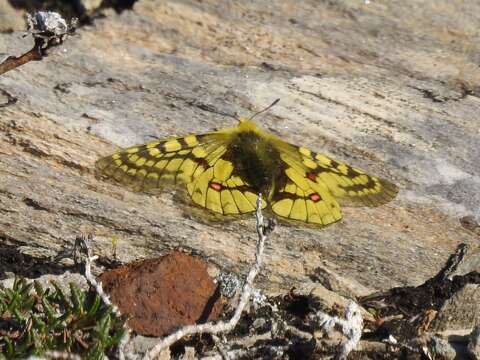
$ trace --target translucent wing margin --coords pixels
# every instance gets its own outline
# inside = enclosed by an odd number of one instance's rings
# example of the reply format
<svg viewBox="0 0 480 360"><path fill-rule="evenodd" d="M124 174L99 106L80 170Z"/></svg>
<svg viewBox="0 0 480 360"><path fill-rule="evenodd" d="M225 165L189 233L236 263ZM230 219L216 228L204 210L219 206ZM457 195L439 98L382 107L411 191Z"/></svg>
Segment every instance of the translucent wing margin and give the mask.
<svg viewBox="0 0 480 360"><path fill-rule="evenodd" d="M215 133L200 135L193 135L177 138L153 141L144 145L134 146L101 159L96 162L96 168L101 174L129 187L135 191L143 191L161 187L166 183L191 183L204 172L219 158L226 152L226 145L224 137Z"/></svg>
<svg viewBox="0 0 480 360"><path fill-rule="evenodd" d="M389 181L367 174L361 170L350 166L344 163L338 162L324 155L312 152L305 148L299 146L298 151L299 157L288 157L283 160L290 164L296 164L297 168L300 167L308 179L327 188L340 204L348 206L367 206L372 207L381 205L393 200L398 192L398 187Z"/></svg>

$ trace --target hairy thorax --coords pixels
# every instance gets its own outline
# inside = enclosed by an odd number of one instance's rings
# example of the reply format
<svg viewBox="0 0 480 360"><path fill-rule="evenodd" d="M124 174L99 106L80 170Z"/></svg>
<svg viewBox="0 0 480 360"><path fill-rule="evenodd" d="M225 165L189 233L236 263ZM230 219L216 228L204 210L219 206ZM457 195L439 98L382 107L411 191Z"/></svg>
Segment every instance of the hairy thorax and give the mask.
<svg viewBox="0 0 480 360"><path fill-rule="evenodd" d="M228 156L236 159L236 173L248 183L255 191L260 192L268 196L273 185L283 169L278 150L266 139L259 137L255 132L244 132L238 134L232 141Z"/></svg>

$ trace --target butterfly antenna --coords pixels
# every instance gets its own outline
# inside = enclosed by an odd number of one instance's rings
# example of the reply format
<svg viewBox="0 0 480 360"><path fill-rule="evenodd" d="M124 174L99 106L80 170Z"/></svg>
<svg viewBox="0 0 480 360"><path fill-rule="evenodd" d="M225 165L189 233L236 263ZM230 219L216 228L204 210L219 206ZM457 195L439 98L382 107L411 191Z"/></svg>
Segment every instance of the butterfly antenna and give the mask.
<svg viewBox="0 0 480 360"><path fill-rule="evenodd" d="M258 115L262 113L267 111L274 106L280 101L280 98L278 98L268 106L265 108L253 114L249 119L250 120L251 120Z"/></svg>

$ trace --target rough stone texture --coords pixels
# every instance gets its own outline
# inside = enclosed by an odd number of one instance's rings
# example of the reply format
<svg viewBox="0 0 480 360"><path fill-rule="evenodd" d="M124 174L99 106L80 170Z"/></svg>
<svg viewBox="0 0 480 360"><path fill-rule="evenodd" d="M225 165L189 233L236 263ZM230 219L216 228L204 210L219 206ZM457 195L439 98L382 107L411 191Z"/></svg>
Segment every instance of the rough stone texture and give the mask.
<svg viewBox="0 0 480 360"><path fill-rule="evenodd" d="M469 253L465 261L461 262L459 266L454 273L454 275L464 275L469 273L473 271L478 271L479 268L480 270L480 249L478 248Z"/></svg>
<svg viewBox="0 0 480 360"><path fill-rule="evenodd" d="M223 308L222 298L215 296L216 285L208 274L207 265L201 259L178 252L174 252L157 259L151 259L135 262L102 274L100 279L106 292L110 295L112 302L118 306L121 313L131 316L128 322L129 327L141 335L164 336L179 327L217 319Z"/></svg>
<svg viewBox="0 0 480 360"><path fill-rule="evenodd" d="M15 10L10 4L8 0L0 0L0 33L8 33L16 31L24 31L26 23L23 17L24 16L24 12L20 10ZM0 50L0 62L2 59L1 48Z"/></svg>
<svg viewBox="0 0 480 360"><path fill-rule="evenodd" d="M311 303L310 308L318 307L322 309L326 309L339 308L343 309L346 308L350 300L342 296L337 293L330 290L319 284L314 284L308 283L301 286L297 289L295 289L294 294L297 296L301 296L308 297ZM363 318L367 321L375 321L374 317L367 311L363 307L359 307L362 313Z"/></svg>
<svg viewBox="0 0 480 360"><path fill-rule="evenodd" d="M131 341L127 344L126 353L129 354L129 358L134 359L142 359L145 354L158 343L158 338L147 337L138 335L131 339ZM159 360L170 360L171 358L170 349L166 349L160 353L158 357Z"/></svg>
<svg viewBox="0 0 480 360"><path fill-rule="evenodd" d="M429 349L431 354L436 354L434 355L440 359L447 360L453 360L457 357L457 353L448 341L437 337L431 337L429 340Z"/></svg>
<svg viewBox="0 0 480 360"><path fill-rule="evenodd" d="M257 285L273 294L310 281L321 259L337 265L335 271L372 291L403 285L417 285L436 274L459 242L468 243L478 258L478 236L460 225L458 219L467 215L480 216L480 143L478 115L480 75L478 29L480 6L478 2L422 1L394 2L331 1L233 2L201 1L142 1L120 15L110 11L91 26L86 26L43 61L29 64L0 77L0 88L19 98L15 105L0 109L0 237L4 243L35 248L39 257L68 247L79 232L95 234L94 253L109 257L112 235L119 238L117 252L121 262L155 256L178 247L194 250L226 270L245 274L253 258L255 239L254 216L228 219L211 218L169 190L155 196L133 193L119 186L95 179L93 169L95 160L118 149L157 137L204 132L235 124L232 119L208 111L211 105L220 111L248 115L281 97L280 103L256 121L288 141L304 145L396 182L402 189L396 201L376 209L344 208L344 221L323 229L281 223L267 245L265 266ZM0 35L0 54L15 54L30 49L31 39L15 33Z"/></svg>
<svg viewBox="0 0 480 360"><path fill-rule="evenodd" d="M344 277L339 275L336 271L337 266L335 264L324 261L314 271L312 278L312 280L321 284L329 290L348 298L357 298L368 295L371 292L370 289L360 284L351 277Z"/></svg>
<svg viewBox="0 0 480 360"><path fill-rule="evenodd" d="M457 292L448 300L447 300L439 311L432 325L432 329L438 331L453 331L457 332L462 330L465 332L470 333L472 329L480 324L480 285L476 284L467 284L462 289Z"/></svg>
<svg viewBox="0 0 480 360"><path fill-rule="evenodd" d="M47 289L48 288L54 289L52 285L52 281L55 281L65 294L70 294L70 289L69 284L73 283L81 289L84 290L89 290L89 285L86 279L83 275L67 271L63 274L59 275L51 275L49 274L41 276L35 279L37 281L41 284L43 288ZM7 279L0 281L0 286L6 288L13 288L15 278L7 278Z"/></svg>

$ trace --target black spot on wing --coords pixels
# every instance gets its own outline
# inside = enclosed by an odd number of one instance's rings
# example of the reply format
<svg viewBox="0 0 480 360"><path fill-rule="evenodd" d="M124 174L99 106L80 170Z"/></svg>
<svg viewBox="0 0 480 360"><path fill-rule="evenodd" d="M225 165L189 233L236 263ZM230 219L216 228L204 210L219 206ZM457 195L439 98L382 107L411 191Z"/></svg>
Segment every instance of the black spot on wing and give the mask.
<svg viewBox="0 0 480 360"><path fill-rule="evenodd" d="M341 188L348 192L349 191L360 192L366 189L374 189L377 184L377 182L373 180L374 179L368 176L368 180L367 183L363 184L356 184L348 186L342 186L340 185Z"/></svg>
<svg viewBox="0 0 480 360"><path fill-rule="evenodd" d="M347 167L347 174L344 176L350 177L348 178L352 179L360 175L362 175L356 171L352 168L351 167Z"/></svg>
<svg viewBox="0 0 480 360"><path fill-rule="evenodd" d="M298 195L287 192L280 191L278 192L277 192L273 195L271 200L272 202L276 202L283 199L287 199L296 200L303 197L298 196Z"/></svg>
<svg viewBox="0 0 480 360"><path fill-rule="evenodd" d="M180 145L182 149L189 148L192 146L189 146L184 138L178 138L176 139Z"/></svg>

